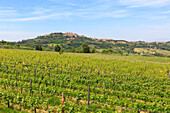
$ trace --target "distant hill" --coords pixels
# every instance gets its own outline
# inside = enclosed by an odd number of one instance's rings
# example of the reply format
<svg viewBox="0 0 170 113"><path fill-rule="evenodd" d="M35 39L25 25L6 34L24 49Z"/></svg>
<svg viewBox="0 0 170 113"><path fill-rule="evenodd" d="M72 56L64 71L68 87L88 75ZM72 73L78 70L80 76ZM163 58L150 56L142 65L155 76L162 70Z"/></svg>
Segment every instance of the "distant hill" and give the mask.
<svg viewBox="0 0 170 113"><path fill-rule="evenodd" d="M42 50L47 51L54 51L55 45L58 44L60 45L65 52L81 52L82 47L81 49L80 46L83 44L81 43L87 42L91 50L95 47L96 51L96 52L107 53L117 53L127 55L131 53L131 54L135 54L148 56L152 55L157 56L166 56L170 57L170 41L166 42L154 42L136 41L130 42L123 40L104 39L100 39L89 37L87 37L83 35L79 35L75 33L71 33L69 32L65 33L57 32L59 33L54 33L48 34L41 36L37 36L37 37L33 39L23 40L18 42L14 42L0 41L0 48L11 49L20 49L35 50L35 47L42 47Z"/></svg>
<svg viewBox="0 0 170 113"><path fill-rule="evenodd" d="M99 39L95 38L87 37L83 35L79 35L75 33L71 33L69 32L65 33L57 32L58 33L53 33L41 36L39 36L34 39L23 40L18 42L18 44L25 45L23 46L35 47L35 45L42 45L45 47L52 48L56 45L54 44L59 44L65 49L77 48L80 47L83 42L87 42L90 47L94 47L97 49L105 49L117 47L132 48L148 48L168 50L170 51L170 42L149 42L139 41L129 42L124 40L120 40L104 39Z"/></svg>
<svg viewBox="0 0 170 113"><path fill-rule="evenodd" d="M75 33L71 33L67 32L69 33L53 33L41 36L39 36L36 38L35 39L23 40L19 42L18 43L18 44L22 44L28 46L33 46L38 44L46 46L52 46L56 44L60 44L63 48L67 49L71 49L72 47L76 48L80 46L83 42L87 42L89 46L95 46L95 48L100 49L105 49L113 47L115 45L120 45L125 46L127 45L127 41L123 40L119 40L105 39L99 39L83 36L85 35L79 35Z"/></svg>

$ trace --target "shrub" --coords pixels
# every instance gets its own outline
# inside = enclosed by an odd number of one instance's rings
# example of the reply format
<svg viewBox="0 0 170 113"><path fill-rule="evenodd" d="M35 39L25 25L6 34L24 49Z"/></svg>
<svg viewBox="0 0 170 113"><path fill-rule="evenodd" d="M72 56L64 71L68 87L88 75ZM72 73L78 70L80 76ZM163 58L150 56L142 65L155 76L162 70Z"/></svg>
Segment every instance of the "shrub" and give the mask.
<svg viewBox="0 0 170 113"><path fill-rule="evenodd" d="M82 52L85 53L90 53L90 49L87 43L88 42L84 42L82 45Z"/></svg>
<svg viewBox="0 0 170 113"><path fill-rule="evenodd" d="M55 51L58 52L60 52L61 48L58 44L55 46Z"/></svg>
<svg viewBox="0 0 170 113"><path fill-rule="evenodd" d="M36 45L36 48L34 49L42 51L42 46L40 45Z"/></svg>
<svg viewBox="0 0 170 113"><path fill-rule="evenodd" d="M94 46L93 49L92 48L91 53L95 53L96 51Z"/></svg>

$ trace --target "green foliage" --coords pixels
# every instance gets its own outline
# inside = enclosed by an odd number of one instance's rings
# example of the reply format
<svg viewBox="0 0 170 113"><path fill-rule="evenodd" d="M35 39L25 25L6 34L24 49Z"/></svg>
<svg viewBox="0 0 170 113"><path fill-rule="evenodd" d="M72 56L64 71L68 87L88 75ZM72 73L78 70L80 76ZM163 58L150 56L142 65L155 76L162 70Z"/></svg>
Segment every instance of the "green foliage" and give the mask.
<svg viewBox="0 0 170 113"><path fill-rule="evenodd" d="M60 49L59 53L60 55L63 54L64 50L62 49Z"/></svg>
<svg viewBox="0 0 170 113"><path fill-rule="evenodd" d="M58 107L61 103L62 102L58 99L60 98L53 97L49 97L47 104L48 102L48 104L53 106L58 105Z"/></svg>
<svg viewBox="0 0 170 113"><path fill-rule="evenodd" d="M57 44L56 46L55 44L55 50L56 52L60 52L61 48L61 46Z"/></svg>
<svg viewBox="0 0 170 113"><path fill-rule="evenodd" d="M153 42L147 43L149 42L139 41L133 42L129 42L122 40L102 40L92 39L85 36L78 36L80 35L75 36L74 34L70 35L66 35L65 33L50 33L52 34L42 36L38 36L34 39L23 40L18 42L14 42L0 41L0 48L13 49L21 49L34 50L35 46L37 45L41 45L43 46L43 50L48 51L53 51L54 49L54 45L58 44L65 50L63 51L74 52L80 52L78 53L84 52L79 50L77 51L71 49L74 48L78 48L83 44L81 43L87 42L90 48L95 46L96 49L105 49L107 50L109 48L118 48L113 50L119 51L117 50L119 50L126 54L130 54L129 53L133 54L137 54L138 53L134 52L134 48L141 48L158 49L170 51L170 42L165 43ZM169 55L163 54L166 56L168 56ZM162 56L163 57L162 55L158 55L158 56ZM93 52L92 50L89 52ZM154 55L157 56L157 55L158 54Z"/></svg>
<svg viewBox="0 0 170 113"><path fill-rule="evenodd" d="M108 51L104 49L104 51L103 49L101 53L106 54L107 52Z"/></svg>
<svg viewBox="0 0 170 113"><path fill-rule="evenodd" d="M95 47L93 47L91 51L91 53L95 53L96 51Z"/></svg>
<svg viewBox="0 0 170 113"><path fill-rule="evenodd" d="M0 113L29 113L26 111L19 111L12 108L8 108L4 106L0 106Z"/></svg>
<svg viewBox="0 0 170 113"><path fill-rule="evenodd" d="M105 50L106 49L102 50L102 52L100 53L107 54L117 54L117 52L112 50L110 47L109 49Z"/></svg>
<svg viewBox="0 0 170 113"><path fill-rule="evenodd" d="M154 56L155 55L156 56L163 57L166 56L160 53L156 52L155 52Z"/></svg>
<svg viewBox="0 0 170 113"><path fill-rule="evenodd" d="M88 42L84 42L81 46L82 46L82 52L85 53L90 53L90 48L87 43Z"/></svg>
<svg viewBox="0 0 170 113"><path fill-rule="evenodd" d="M120 112L127 112L131 113L135 112L159 112L168 113L170 109L169 100L170 93L169 92L170 83L169 74L170 64L169 66L170 59L168 58L133 56L110 55L100 54L77 54L67 53L63 55L53 52L43 52L20 50L14 50L0 49L0 103L0 112L3 111L6 113L16 111L17 113L21 103L22 110L34 112L35 108L39 112L62 112L63 109L66 112L74 113L83 112L105 113ZM87 104L88 92L88 85L90 85L90 105ZM64 105L62 105L62 96L63 92L65 100ZM113 52L116 50L109 49L108 52ZM2 109L3 107L7 107L9 104L9 108ZM30 79L32 79L32 85L30 85ZM29 89L32 89L32 93L30 93ZM20 92L22 87L22 93ZM105 80L105 85L103 84Z"/></svg>
<svg viewBox="0 0 170 113"><path fill-rule="evenodd" d="M36 45L35 50L38 50L42 51L42 45Z"/></svg>
<svg viewBox="0 0 170 113"><path fill-rule="evenodd" d="M122 51L118 51L118 54L123 55Z"/></svg>

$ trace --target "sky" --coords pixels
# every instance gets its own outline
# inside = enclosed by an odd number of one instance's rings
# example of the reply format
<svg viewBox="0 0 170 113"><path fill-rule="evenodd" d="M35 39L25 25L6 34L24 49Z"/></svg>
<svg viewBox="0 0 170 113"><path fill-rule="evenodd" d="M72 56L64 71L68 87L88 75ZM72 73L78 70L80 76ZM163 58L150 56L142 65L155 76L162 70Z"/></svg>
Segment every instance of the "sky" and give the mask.
<svg viewBox="0 0 170 113"><path fill-rule="evenodd" d="M38 36L55 32L71 32L90 37L96 38L121 40L136 41L147 41L151 42L156 41L170 41L170 0L0 0L0 40L13 41L17 41L25 39L35 38Z"/></svg>

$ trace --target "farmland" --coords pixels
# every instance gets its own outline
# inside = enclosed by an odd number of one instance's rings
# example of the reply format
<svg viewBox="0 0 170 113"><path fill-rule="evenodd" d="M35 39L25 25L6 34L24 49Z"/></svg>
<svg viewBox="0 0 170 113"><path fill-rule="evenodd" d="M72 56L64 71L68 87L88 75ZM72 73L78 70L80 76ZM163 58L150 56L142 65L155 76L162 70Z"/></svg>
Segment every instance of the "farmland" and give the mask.
<svg viewBox="0 0 170 113"><path fill-rule="evenodd" d="M146 49L142 48L135 48L134 51L137 52L146 53L155 54L156 52L164 55L170 56L170 51L165 50L153 49L148 49L144 48Z"/></svg>
<svg viewBox="0 0 170 113"><path fill-rule="evenodd" d="M170 58L162 57L127 56L95 54L69 53L65 53L61 55L55 52L46 52L23 50L0 49L0 101L1 107L5 107L8 109L14 109L18 112L58 112L103 112L107 113L118 112L163 112L168 113L170 110Z"/></svg>

